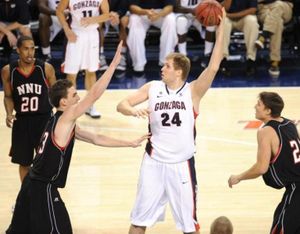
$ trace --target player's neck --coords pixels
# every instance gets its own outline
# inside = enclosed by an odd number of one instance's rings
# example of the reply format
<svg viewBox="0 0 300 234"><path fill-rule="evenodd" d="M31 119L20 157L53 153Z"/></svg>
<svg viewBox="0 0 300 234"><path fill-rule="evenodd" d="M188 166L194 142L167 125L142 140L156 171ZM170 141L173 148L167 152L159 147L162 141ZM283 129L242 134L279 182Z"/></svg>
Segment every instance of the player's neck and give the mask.
<svg viewBox="0 0 300 234"><path fill-rule="evenodd" d="M30 63L26 63L21 61L22 60L18 60L18 64L19 70L20 68L23 72L23 73L27 74L31 72L32 71L32 67L34 66L35 59L34 62Z"/></svg>

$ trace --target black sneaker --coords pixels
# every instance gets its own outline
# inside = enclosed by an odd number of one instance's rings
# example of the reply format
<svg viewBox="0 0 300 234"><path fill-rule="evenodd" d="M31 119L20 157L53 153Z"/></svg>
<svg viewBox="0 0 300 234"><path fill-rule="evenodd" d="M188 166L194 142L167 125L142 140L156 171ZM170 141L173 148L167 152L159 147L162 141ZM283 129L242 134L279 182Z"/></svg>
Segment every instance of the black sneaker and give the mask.
<svg viewBox="0 0 300 234"><path fill-rule="evenodd" d="M246 75L249 76L253 76L256 72L255 61L254 61L250 59L247 60L246 69Z"/></svg>
<svg viewBox="0 0 300 234"><path fill-rule="evenodd" d="M220 66L220 71L223 75L228 77L231 76L231 72L229 68L227 59L225 58L224 58L221 63Z"/></svg>
<svg viewBox="0 0 300 234"><path fill-rule="evenodd" d="M201 61L201 66L202 68L206 68L208 66L209 60L211 56L211 54L208 54L204 55L204 56Z"/></svg>

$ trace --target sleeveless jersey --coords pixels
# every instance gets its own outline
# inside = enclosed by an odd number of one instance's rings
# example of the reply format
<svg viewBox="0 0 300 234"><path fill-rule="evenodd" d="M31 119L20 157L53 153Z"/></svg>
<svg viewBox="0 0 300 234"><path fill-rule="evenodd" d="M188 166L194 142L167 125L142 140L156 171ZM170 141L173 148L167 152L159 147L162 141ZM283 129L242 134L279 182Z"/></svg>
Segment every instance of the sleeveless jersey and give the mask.
<svg viewBox="0 0 300 234"><path fill-rule="evenodd" d="M14 103L14 108L18 116L19 115L46 114L52 111L52 107L49 101L48 94L48 83L47 79L45 75L45 64L40 60L36 59L31 72L27 75L23 74L23 73L19 67L18 61L13 62L9 65L10 67L10 75L12 91L12 95Z"/></svg>
<svg viewBox="0 0 300 234"><path fill-rule="evenodd" d="M69 6L71 17L71 28L74 29L82 29L80 30L94 29L98 28L99 24L93 24L86 27L81 26L80 22L81 18L88 17L99 16L100 12L99 13L100 9L99 8L102 2L102 0L70 0L69 2Z"/></svg>
<svg viewBox="0 0 300 234"><path fill-rule="evenodd" d="M146 152L155 160L168 163L176 163L188 160L189 159L194 156L195 150L195 138L196 134L195 127L195 120L196 116L194 113L190 87L189 83L186 83L176 92L169 90L163 81L154 81L151 85L149 91L149 107L150 111L149 120L149 131L152 134L146 146Z"/></svg>
<svg viewBox="0 0 300 234"><path fill-rule="evenodd" d="M54 130L59 118L63 112L57 111L55 115L50 119L45 129L38 147L37 153L33 161L32 167L30 171L30 175L31 179L38 180L46 183L50 183L57 187L61 188L65 187L67 176L71 159L74 144L75 134L75 128L74 128L69 140L65 147L61 147L56 144L54 137Z"/></svg>
<svg viewBox="0 0 300 234"><path fill-rule="evenodd" d="M60 0L48 0L48 5L50 9L55 10L56 10L58 3L59 5Z"/></svg>
<svg viewBox="0 0 300 234"><path fill-rule="evenodd" d="M197 6L202 0L180 0L180 3L182 7L189 8L193 8Z"/></svg>
<svg viewBox="0 0 300 234"><path fill-rule="evenodd" d="M264 182L269 186L276 188L280 188L285 187L293 183L300 183L300 142L298 134L296 127L293 122L285 118L283 122L279 122L272 120L268 122L265 126L269 126L273 128L276 132L279 138L280 142L278 153L275 156L270 163L268 170L263 176Z"/></svg>

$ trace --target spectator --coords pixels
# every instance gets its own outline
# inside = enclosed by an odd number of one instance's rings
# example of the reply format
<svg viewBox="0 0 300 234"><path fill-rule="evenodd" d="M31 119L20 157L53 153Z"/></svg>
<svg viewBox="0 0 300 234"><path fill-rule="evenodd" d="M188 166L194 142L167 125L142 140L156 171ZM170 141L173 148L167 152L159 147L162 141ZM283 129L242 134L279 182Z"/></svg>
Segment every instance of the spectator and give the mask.
<svg viewBox="0 0 300 234"><path fill-rule="evenodd" d="M284 27L284 24L290 21L292 17L293 13L293 5L292 0L258 0L258 14L257 12L259 22L263 25L263 31L255 42L257 48L262 50L265 46L266 39L270 41L270 48L269 46L270 54L270 67L268 71L272 77L278 77L280 74L279 64L281 60L281 49L282 35Z"/></svg>
<svg viewBox="0 0 300 234"><path fill-rule="evenodd" d="M201 64L202 68L207 66L208 58L210 57L213 47L215 37L215 33L216 27L214 26L209 26L205 28L201 25L199 21L195 17L195 12L194 14L195 7L203 0L190 1L180 0L176 0L176 5L175 9L176 17L176 28L178 36L178 49L181 54L187 55L187 34L189 27L194 26L199 32L201 37L205 37L204 48L204 58Z"/></svg>
<svg viewBox="0 0 300 234"><path fill-rule="evenodd" d="M119 41L123 40L122 55L121 60L117 68L116 69L121 71L125 71L126 69L127 64L126 60L127 46L126 42L127 38L127 27L129 22L128 9L129 11L128 0L110 0L109 5L110 11L116 13L119 23L115 25L111 25L118 31L119 35ZM106 22L105 24L101 24L100 27L100 69L98 70L102 71L107 69L107 64L106 59L104 53L104 41L106 32L108 31L110 26L110 22Z"/></svg>
<svg viewBox="0 0 300 234"><path fill-rule="evenodd" d="M224 0L223 4L227 13L227 17L225 21L225 27L224 50L224 59L221 65L221 72L226 75L229 76L231 73L229 69L228 64L230 38L232 29L236 29L243 32L247 51L246 54L247 59L246 74L250 76L255 74L255 69L256 51L255 40L257 39L259 32L259 27L256 14L257 8L257 0Z"/></svg>
<svg viewBox="0 0 300 234"><path fill-rule="evenodd" d="M169 53L173 52L175 47L177 43L176 22L175 16L173 12L173 8L175 5L175 0L154 0L150 1L134 0L129 0L129 8L131 13L129 23L129 32L127 42L132 60L133 68L134 72L144 72L144 68L146 64L146 60L145 45L144 43L147 31L151 25L160 28L161 32L160 42L159 57L159 65L162 66L166 57Z"/></svg>
<svg viewBox="0 0 300 234"><path fill-rule="evenodd" d="M23 0L0 0L0 43L4 42L5 47L6 55L9 56L13 46L16 46L17 38L14 32L16 30L22 35L27 36L31 36L31 33L29 23L30 16L29 11L28 4ZM6 46L5 40L9 41Z"/></svg>

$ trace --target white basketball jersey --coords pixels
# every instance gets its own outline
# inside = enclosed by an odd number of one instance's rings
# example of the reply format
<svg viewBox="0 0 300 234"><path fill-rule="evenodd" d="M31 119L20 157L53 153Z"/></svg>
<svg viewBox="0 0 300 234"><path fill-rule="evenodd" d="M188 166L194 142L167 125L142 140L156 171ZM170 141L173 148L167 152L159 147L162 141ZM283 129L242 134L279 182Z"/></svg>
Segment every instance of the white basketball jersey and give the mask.
<svg viewBox="0 0 300 234"><path fill-rule="evenodd" d="M74 29L82 29L84 30L89 29L93 29L97 28L100 24L96 24L90 25L86 27L81 26L80 22L81 18L88 17L97 16L101 13L99 8L102 2L102 0L70 0L69 2L69 6L71 17L71 28Z"/></svg>
<svg viewBox="0 0 300 234"><path fill-rule="evenodd" d="M182 7L191 8L193 8L199 4L202 0L181 0L180 3Z"/></svg>
<svg viewBox="0 0 300 234"><path fill-rule="evenodd" d="M176 163L188 160L195 155L195 121L196 115L194 111L191 94L190 84L186 82L182 88L175 92L168 89L164 82L160 81L153 81L149 90L149 108L151 112L149 116L149 129L152 135L146 147L147 153L155 160L168 163Z"/></svg>
<svg viewBox="0 0 300 234"><path fill-rule="evenodd" d="M56 10L58 3L59 5L60 0L48 0L48 5L50 9L55 10Z"/></svg>

